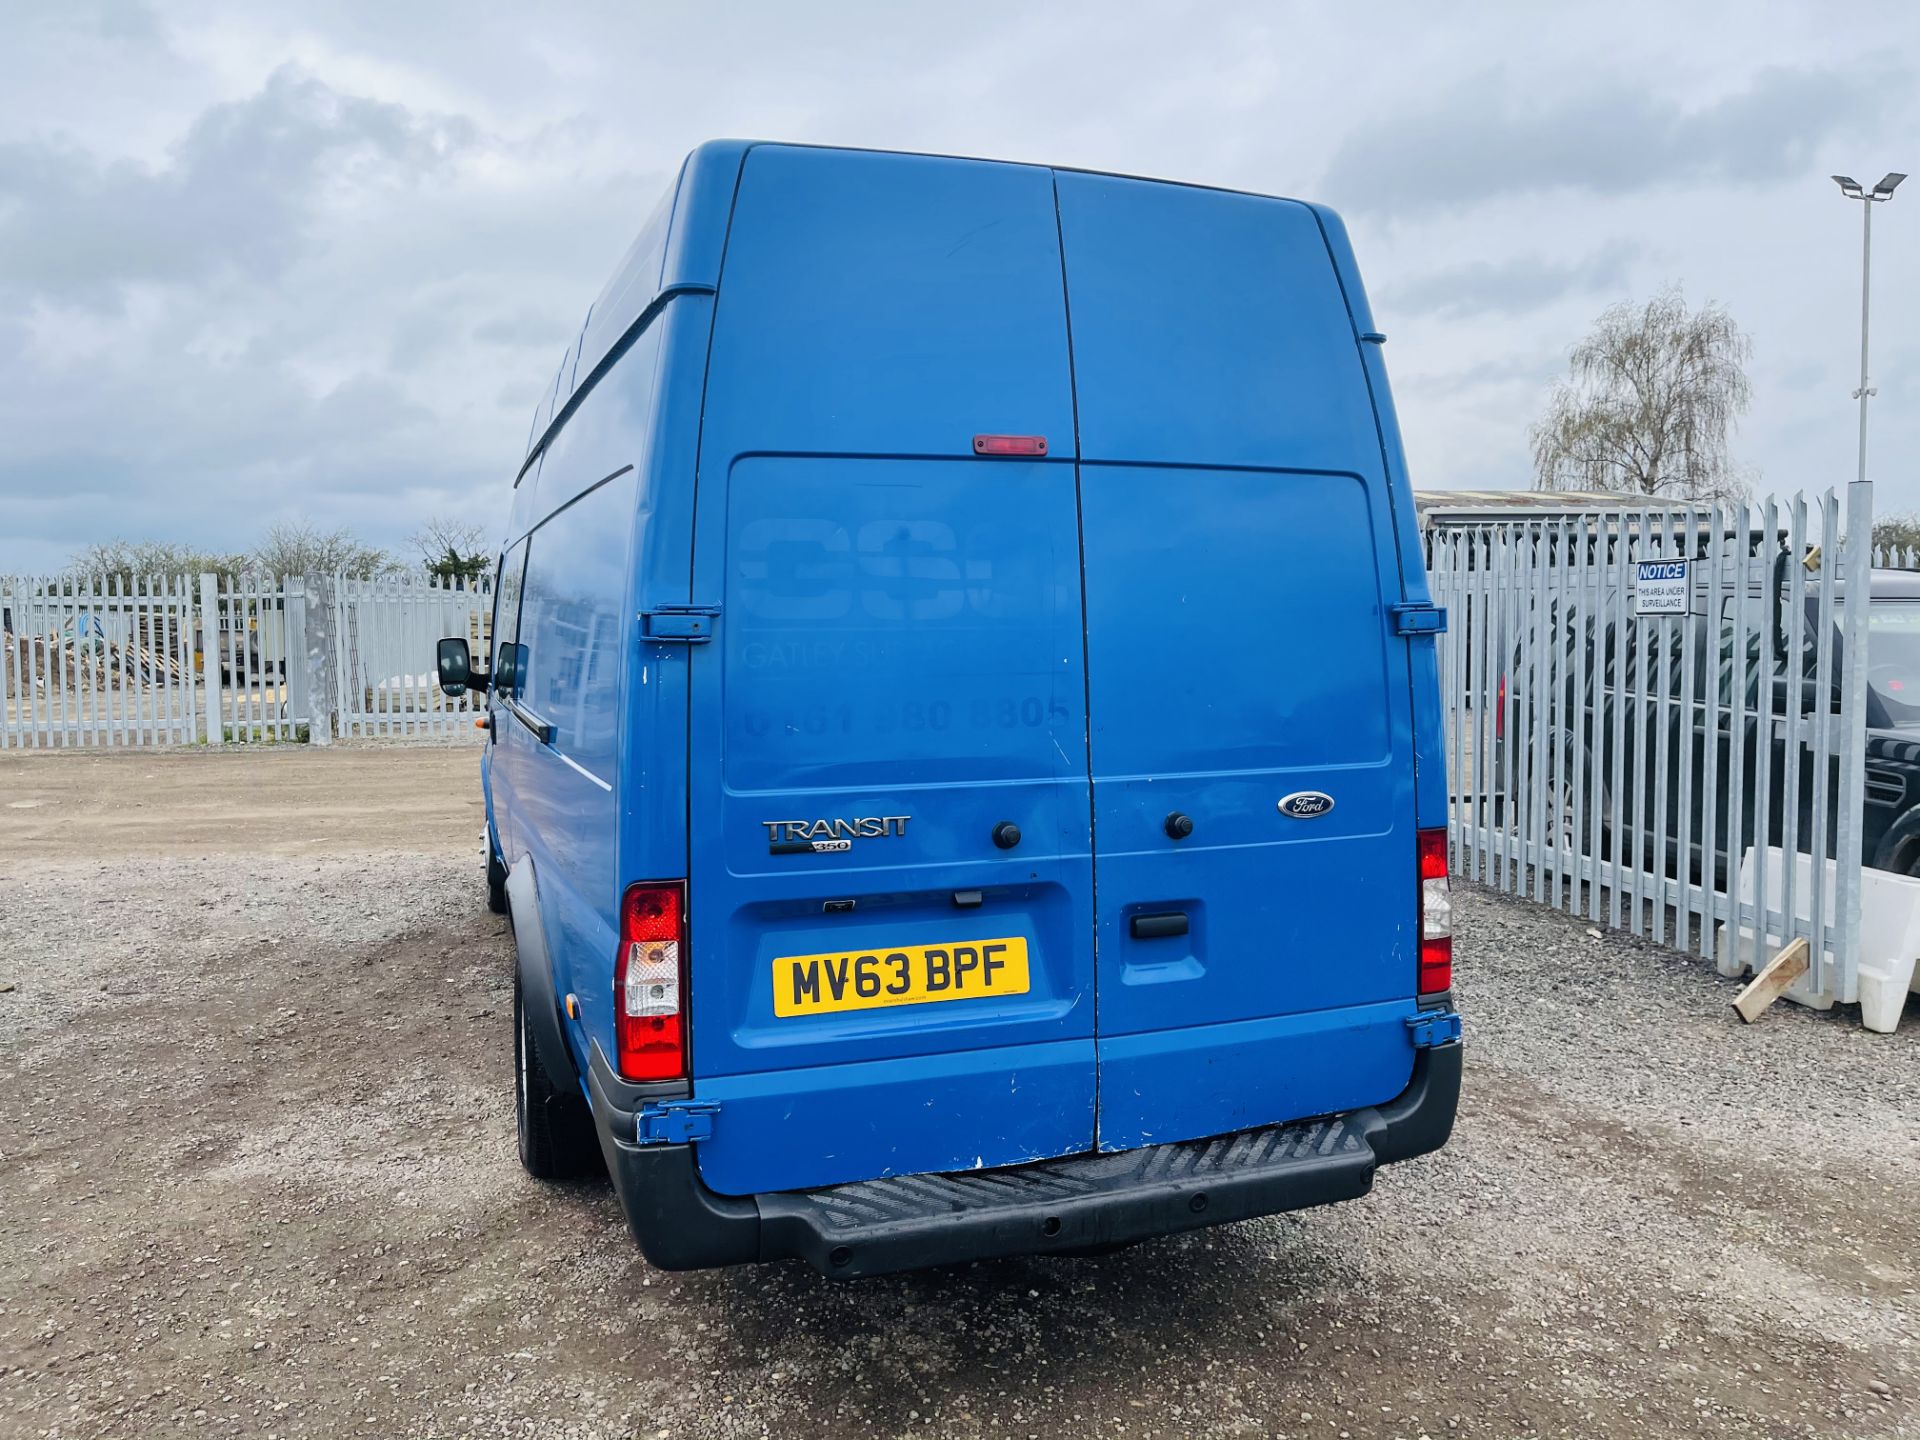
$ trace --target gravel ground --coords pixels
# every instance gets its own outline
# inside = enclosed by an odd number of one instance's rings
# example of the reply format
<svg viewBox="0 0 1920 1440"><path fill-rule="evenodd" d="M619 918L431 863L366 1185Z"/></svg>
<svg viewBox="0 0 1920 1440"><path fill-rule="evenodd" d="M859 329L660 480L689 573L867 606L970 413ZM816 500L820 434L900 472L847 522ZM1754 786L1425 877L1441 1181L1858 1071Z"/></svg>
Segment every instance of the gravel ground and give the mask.
<svg viewBox="0 0 1920 1440"><path fill-rule="evenodd" d="M969 1436L1920 1435L1920 1005L1892 1038L1788 1007L1740 1028L1710 966L1480 892L1458 893L1459 967L1470 1044L1466 1099L1453 1143L1441 1154L1385 1170L1367 1200L1145 1245L1097 1260L1023 1260L836 1285L797 1265L670 1277L650 1270L632 1247L605 1181L547 1187L518 1170L510 1118L509 937L482 905L470 750L281 752L0 758L0 1058L0 1435Z"/></svg>

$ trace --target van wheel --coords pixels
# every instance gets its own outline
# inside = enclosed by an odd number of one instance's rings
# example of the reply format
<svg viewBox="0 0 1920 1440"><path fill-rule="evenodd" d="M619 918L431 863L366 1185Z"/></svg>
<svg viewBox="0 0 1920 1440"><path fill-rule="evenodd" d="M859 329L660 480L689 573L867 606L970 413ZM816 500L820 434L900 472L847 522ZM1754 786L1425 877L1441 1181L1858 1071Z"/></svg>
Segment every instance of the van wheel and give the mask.
<svg viewBox="0 0 1920 1440"><path fill-rule="evenodd" d="M487 908L492 914L501 915L507 914L509 908L506 890L507 871L490 846L487 853L486 870Z"/></svg>
<svg viewBox="0 0 1920 1440"><path fill-rule="evenodd" d="M516 973L514 1001L515 1039L515 1110L519 1153L523 1166L533 1177L546 1180L572 1178L586 1172L599 1153L587 1107L581 1097L562 1093L555 1085L541 1060L537 1043L528 1026L521 987Z"/></svg>

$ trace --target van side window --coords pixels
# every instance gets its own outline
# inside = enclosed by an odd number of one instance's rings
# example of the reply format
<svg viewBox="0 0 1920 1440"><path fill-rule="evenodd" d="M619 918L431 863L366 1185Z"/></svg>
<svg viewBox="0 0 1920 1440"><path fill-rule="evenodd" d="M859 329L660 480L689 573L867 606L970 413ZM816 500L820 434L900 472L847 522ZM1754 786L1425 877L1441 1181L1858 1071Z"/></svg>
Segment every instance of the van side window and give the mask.
<svg viewBox="0 0 1920 1440"><path fill-rule="evenodd" d="M516 677L517 691L531 710L554 727L554 746L605 781L612 778L618 730L624 609L627 590L627 557L636 497L636 473L628 466L556 512L535 529L524 582L518 638L522 669Z"/></svg>
<svg viewBox="0 0 1920 1440"><path fill-rule="evenodd" d="M495 589L495 610L492 629L495 646L493 663L494 691L504 699L521 693L516 662L522 586L529 546L528 539L522 539L503 554Z"/></svg>

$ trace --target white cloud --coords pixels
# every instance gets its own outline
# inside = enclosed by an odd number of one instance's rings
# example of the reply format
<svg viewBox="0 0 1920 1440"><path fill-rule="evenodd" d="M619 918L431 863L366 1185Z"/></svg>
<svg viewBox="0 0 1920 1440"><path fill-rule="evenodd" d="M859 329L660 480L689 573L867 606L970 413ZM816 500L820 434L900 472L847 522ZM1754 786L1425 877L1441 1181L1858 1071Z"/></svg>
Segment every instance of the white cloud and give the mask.
<svg viewBox="0 0 1920 1440"><path fill-rule="evenodd" d="M1567 261L1530 256L1475 260L1409 278L1406 282L1391 284L1372 300L1377 307L1395 307L1403 311L1446 318L1476 315L1508 316L1531 311L1568 296L1618 292L1627 282L1640 247L1617 239L1586 256Z"/></svg>
<svg viewBox="0 0 1920 1440"><path fill-rule="evenodd" d="M1400 215L1432 209L1463 210L1502 196L1572 191L1619 197L1677 185L1760 184L1802 176L1832 138L1870 133L1909 98L1912 71L1880 61L1833 68L1766 67L1737 92L1697 103L1653 92L1644 81L1629 76L1598 76L1568 88L1528 86L1509 70L1495 70L1462 79L1458 86L1405 111L1388 111L1355 128L1333 153L1325 181L1331 198L1356 210L1386 210Z"/></svg>
<svg viewBox="0 0 1920 1440"><path fill-rule="evenodd" d="M196 120L161 165L101 157L53 139L0 143L0 193L8 198L0 217L0 294L16 301L64 301L111 307L136 283L179 285L238 275L266 283L279 279L315 235L329 204L394 198L438 171L475 142L474 126L459 117L419 116L398 105L347 95L288 65L269 74L257 95L211 106Z"/></svg>

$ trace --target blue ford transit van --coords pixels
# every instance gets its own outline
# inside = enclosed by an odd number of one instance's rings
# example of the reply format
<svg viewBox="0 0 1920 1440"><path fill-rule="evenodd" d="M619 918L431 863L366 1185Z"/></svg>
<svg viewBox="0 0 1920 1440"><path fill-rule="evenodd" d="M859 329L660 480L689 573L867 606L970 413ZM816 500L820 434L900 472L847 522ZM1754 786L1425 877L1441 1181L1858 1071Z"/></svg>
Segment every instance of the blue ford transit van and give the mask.
<svg viewBox="0 0 1920 1440"><path fill-rule="evenodd" d="M1037 165L722 141L695 150L583 324L539 406L515 477L488 661L443 642L442 684L487 688L488 884L517 941L516 1087L522 1160L541 1177L605 1161L643 1253L669 1269L799 1257L838 1277L1022 1252L1068 1253L1366 1194L1378 1166L1441 1146L1455 1116L1462 1054L1451 994L1442 749L1431 606L1380 346L1341 222L1316 205Z"/></svg>

